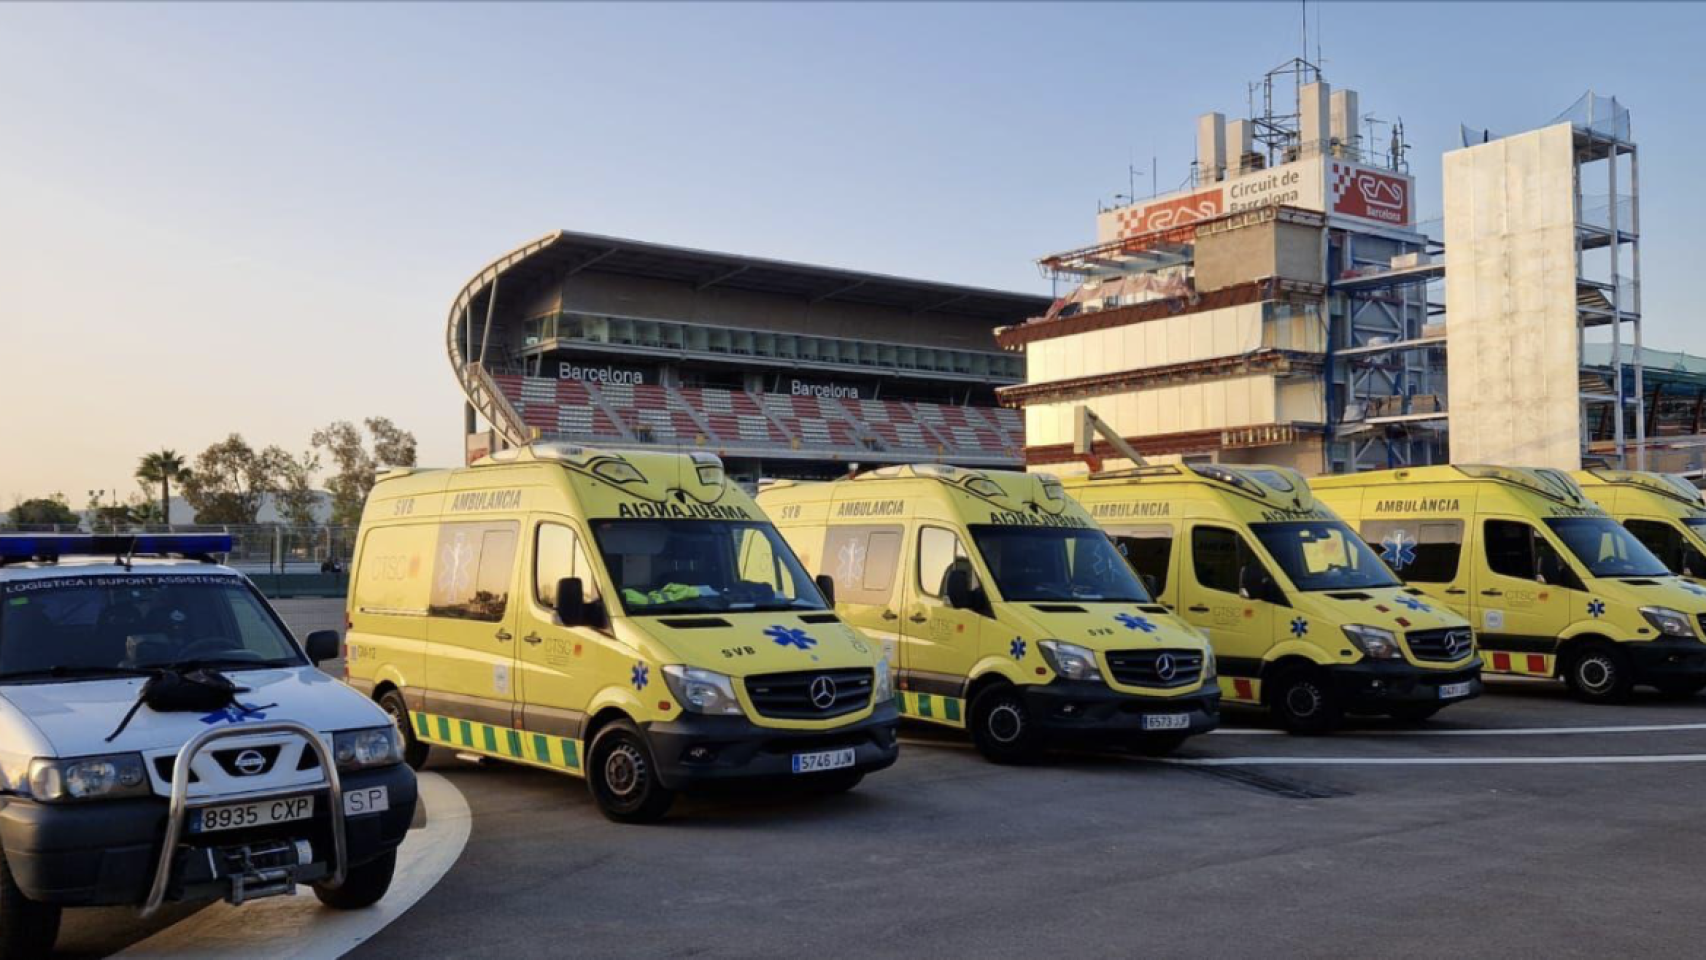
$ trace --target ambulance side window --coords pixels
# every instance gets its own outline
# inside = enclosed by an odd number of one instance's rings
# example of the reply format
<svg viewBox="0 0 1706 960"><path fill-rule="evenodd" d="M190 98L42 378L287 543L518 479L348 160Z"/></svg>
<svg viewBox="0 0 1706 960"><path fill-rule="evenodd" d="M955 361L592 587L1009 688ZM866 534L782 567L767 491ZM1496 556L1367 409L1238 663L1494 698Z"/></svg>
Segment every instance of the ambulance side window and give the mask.
<svg viewBox="0 0 1706 960"><path fill-rule="evenodd" d="M1670 524L1657 521L1631 519L1623 525L1645 546L1659 558L1669 570L1680 575L1699 577L1706 576L1706 558L1683 538L1682 533Z"/></svg>
<svg viewBox="0 0 1706 960"><path fill-rule="evenodd" d="M1368 521L1361 524L1361 537L1379 553L1382 560L1404 581L1422 583L1450 583L1456 579L1463 542L1464 524L1462 520L1433 520L1429 521Z"/></svg>
<svg viewBox="0 0 1706 960"><path fill-rule="evenodd" d="M1490 568L1496 574L1547 583L1574 589L1584 589L1580 581L1549 542L1539 536L1531 525L1518 521L1488 520L1484 525L1486 557Z"/></svg>
<svg viewBox="0 0 1706 960"><path fill-rule="evenodd" d="M555 523L542 523L537 527L534 563L534 593L538 603L548 609L555 609L558 580L577 576L582 581L583 595L588 603L598 602L600 594L596 578L578 536L571 527Z"/></svg>
<svg viewBox="0 0 1706 960"><path fill-rule="evenodd" d="M1238 595L1240 587L1240 571L1247 565L1259 565L1259 560L1236 531L1216 527L1194 527L1191 533L1191 547L1193 567L1197 581L1202 587Z"/></svg>
<svg viewBox="0 0 1706 960"><path fill-rule="evenodd" d="M1172 547L1173 529L1167 526L1117 528L1110 532L1110 538L1120 553L1153 593L1159 595L1167 590Z"/></svg>
<svg viewBox="0 0 1706 960"><path fill-rule="evenodd" d="M899 563L902 541L902 528L897 525L878 526L843 526L830 528L825 540L824 557L819 571L831 576L835 582L838 600L861 604L882 605L890 602L895 575Z"/></svg>
<svg viewBox="0 0 1706 960"><path fill-rule="evenodd" d="M514 522L479 523L446 523L439 528L434 577L429 612L433 616L494 622L503 619L514 572L518 524Z"/></svg>
<svg viewBox="0 0 1706 960"><path fill-rule="evenodd" d="M947 575L950 569L957 566L968 570L975 588L977 577L959 537L952 531L941 527L924 526L920 528L918 543L918 587L925 596L940 599L944 592Z"/></svg>

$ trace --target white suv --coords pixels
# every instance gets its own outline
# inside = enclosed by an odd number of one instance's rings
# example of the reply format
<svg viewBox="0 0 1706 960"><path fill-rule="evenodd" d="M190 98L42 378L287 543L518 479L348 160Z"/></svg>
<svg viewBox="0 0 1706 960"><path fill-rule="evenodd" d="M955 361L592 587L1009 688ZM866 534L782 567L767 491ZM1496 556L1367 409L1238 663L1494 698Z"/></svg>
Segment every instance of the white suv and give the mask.
<svg viewBox="0 0 1706 960"><path fill-rule="evenodd" d="M43 954L54 942L62 906L134 905L151 914L163 901L223 898L236 904L311 884L320 901L335 908L364 908L384 896L416 803L415 775L403 762L400 735L383 710L313 665L339 655L336 631L311 633L303 649L249 580L212 559L231 548L226 535L61 536L0 534L0 956ZM211 694L224 702L194 705Z"/></svg>

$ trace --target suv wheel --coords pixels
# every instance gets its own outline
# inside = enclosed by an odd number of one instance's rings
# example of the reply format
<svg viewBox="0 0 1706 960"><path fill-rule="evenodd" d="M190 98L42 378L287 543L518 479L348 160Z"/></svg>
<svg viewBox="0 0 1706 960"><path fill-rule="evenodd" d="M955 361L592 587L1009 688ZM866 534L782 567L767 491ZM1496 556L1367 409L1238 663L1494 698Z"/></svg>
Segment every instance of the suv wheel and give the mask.
<svg viewBox="0 0 1706 960"><path fill-rule="evenodd" d="M1285 669L1275 678L1268 693L1271 713L1288 732L1307 735L1328 733L1338 727L1343 715L1342 704L1328 677L1321 671L1313 667L1298 666Z"/></svg>
<svg viewBox="0 0 1706 960"><path fill-rule="evenodd" d="M628 720L618 720L609 724L598 733L589 752L588 786L602 814L611 820L624 823L651 823L662 819L674 801L675 793L662 785L657 776L657 765L648 744L636 726Z"/></svg>
<svg viewBox="0 0 1706 960"><path fill-rule="evenodd" d="M392 882L397 855L393 850L375 859L349 869L343 884L335 888L317 883L313 885L314 893L321 903L331 908L343 910L362 909L373 905L385 896Z"/></svg>

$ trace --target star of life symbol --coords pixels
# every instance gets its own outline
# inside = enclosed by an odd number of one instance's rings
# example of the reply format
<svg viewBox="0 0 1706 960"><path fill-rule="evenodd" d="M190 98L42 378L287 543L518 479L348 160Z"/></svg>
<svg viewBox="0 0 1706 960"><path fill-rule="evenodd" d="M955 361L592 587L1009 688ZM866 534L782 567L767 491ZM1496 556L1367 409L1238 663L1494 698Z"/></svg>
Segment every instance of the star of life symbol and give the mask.
<svg viewBox="0 0 1706 960"><path fill-rule="evenodd" d="M1395 602L1413 611L1422 612L1432 612L1423 602L1413 597L1406 596L1400 596Z"/></svg>
<svg viewBox="0 0 1706 960"><path fill-rule="evenodd" d="M1290 629L1294 636L1299 637L1307 635L1309 627L1308 621L1301 617L1298 617L1291 622Z"/></svg>
<svg viewBox="0 0 1706 960"><path fill-rule="evenodd" d="M859 540L848 540L842 544L838 551L836 580L840 583L857 584L862 582L867 552L865 546Z"/></svg>
<svg viewBox="0 0 1706 960"><path fill-rule="evenodd" d="M1116 621L1130 630L1140 630L1147 634L1155 632L1158 628L1146 618L1124 613L1115 616Z"/></svg>
<svg viewBox="0 0 1706 960"><path fill-rule="evenodd" d="M1406 530L1399 528L1389 533L1381 542L1383 548L1382 559L1395 570L1401 570L1416 561L1416 540Z"/></svg>
<svg viewBox="0 0 1706 960"><path fill-rule="evenodd" d="M452 598L461 598L470 594L477 561L476 552L468 541L466 532L457 532L451 542L445 545L440 558L439 586L442 594Z"/></svg>
<svg viewBox="0 0 1706 960"><path fill-rule="evenodd" d="M815 645L817 641L800 628L790 628L777 625L768 628L764 631L764 635L771 638L776 644L783 646L795 646L802 650L806 650Z"/></svg>
<svg viewBox="0 0 1706 960"><path fill-rule="evenodd" d="M210 725L221 723L239 723L249 720L264 720L267 715L255 706L235 703L201 717L201 722Z"/></svg>

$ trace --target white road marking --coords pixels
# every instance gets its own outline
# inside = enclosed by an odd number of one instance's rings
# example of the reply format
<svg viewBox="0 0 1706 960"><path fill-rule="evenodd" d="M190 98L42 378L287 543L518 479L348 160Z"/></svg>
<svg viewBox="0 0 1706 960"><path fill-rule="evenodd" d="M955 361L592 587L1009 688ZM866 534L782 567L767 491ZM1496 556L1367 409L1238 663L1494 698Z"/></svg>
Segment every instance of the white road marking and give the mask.
<svg viewBox="0 0 1706 960"><path fill-rule="evenodd" d="M1427 757L1405 758L1331 757L1224 757L1202 758L1156 758L1154 762L1184 766L1216 767L1221 766L1437 766L1460 765L1483 766L1508 765L1664 764L1706 763L1706 754L1668 754L1670 755L1523 757Z"/></svg>
<svg viewBox="0 0 1706 960"><path fill-rule="evenodd" d="M440 881L460 856L470 833L471 819L466 800L450 782L434 772L418 773L420 801L425 806L427 819L424 828L410 832L400 850L395 877L386 898L366 910L336 911L322 906L306 887L292 897L277 897L237 907L219 902L117 954L122 957L243 957L247 960L282 960L286 958L324 958L341 956L375 935L409 909Z"/></svg>
<svg viewBox="0 0 1706 960"><path fill-rule="evenodd" d="M1342 730L1334 737L1383 736L1422 737L1578 735L1669 732L1706 731L1706 723L1684 723L1680 724L1656 724L1530 728L1422 729L1410 729ZM1238 736L1289 736L1285 730L1221 728L1213 731L1209 735Z"/></svg>

